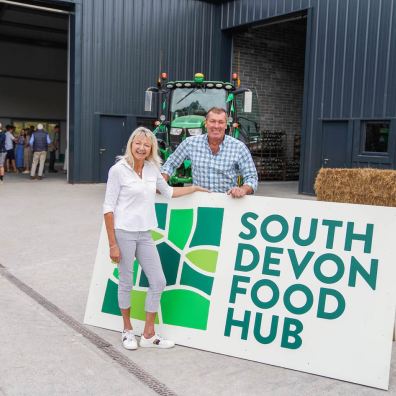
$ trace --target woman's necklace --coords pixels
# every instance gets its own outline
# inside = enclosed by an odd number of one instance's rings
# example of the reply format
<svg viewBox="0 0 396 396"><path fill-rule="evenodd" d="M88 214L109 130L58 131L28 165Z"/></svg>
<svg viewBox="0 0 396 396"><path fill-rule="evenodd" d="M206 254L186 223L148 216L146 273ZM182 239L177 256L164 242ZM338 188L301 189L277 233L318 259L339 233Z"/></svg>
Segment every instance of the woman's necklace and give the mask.
<svg viewBox="0 0 396 396"><path fill-rule="evenodd" d="M140 170L135 169L135 172L139 175L137 176L142 177L142 173L143 169L142 167Z"/></svg>

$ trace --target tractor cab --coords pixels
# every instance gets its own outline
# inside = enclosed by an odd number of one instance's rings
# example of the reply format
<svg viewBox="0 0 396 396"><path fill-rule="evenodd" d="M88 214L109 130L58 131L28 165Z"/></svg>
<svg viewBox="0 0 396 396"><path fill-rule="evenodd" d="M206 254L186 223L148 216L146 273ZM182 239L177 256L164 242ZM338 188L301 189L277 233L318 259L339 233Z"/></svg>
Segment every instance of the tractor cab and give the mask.
<svg viewBox="0 0 396 396"><path fill-rule="evenodd" d="M152 111L155 101L157 105L158 118L154 132L159 142L160 154L164 162L181 142L188 137L195 136L205 133L205 118L209 109L213 107L225 108L227 115L227 133L247 143L248 135L240 126L238 122L238 111L245 113L251 112L252 104L252 92L247 89L237 89L235 82L238 78L233 74L234 82L205 81L203 73L196 73L193 81L168 81L166 73L162 73L157 86L146 89L145 111ZM179 185L192 182L191 175L191 168L188 160L170 177L170 185Z"/></svg>

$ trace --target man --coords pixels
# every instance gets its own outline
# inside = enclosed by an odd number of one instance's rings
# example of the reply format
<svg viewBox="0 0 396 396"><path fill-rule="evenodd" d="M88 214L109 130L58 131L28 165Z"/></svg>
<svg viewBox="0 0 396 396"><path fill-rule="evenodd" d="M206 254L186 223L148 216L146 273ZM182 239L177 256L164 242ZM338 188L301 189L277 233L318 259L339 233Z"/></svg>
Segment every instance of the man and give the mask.
<svg viewBox="0 0 396 396"><path fill-rule="evenodd" d="M49 150L49 172L56 173L58 172L55 168L56 151L58 150L59 136L59 132L60 130L59 125L56 125L53 130L53 131L49 133L50 139L51 139L51 143L48 148Z"/></svg>
<svg viewBox="0 0 396 396"><path fill-rule="evenodd" d="M51 144L51 141L47 132L43 128L43 126L40 122L37 126L37 130L31 136L29 144L33 149L33 161L31 169L31 179L35 179L35 174L38 163L39 163L38 178L40 180L42 180L43 171L49 144Z"/></svg>
<svg viewBox="0 0 396 396"><path fill-rule="evenodd" d="M12 170L17 174L17 170L15 160L14 143L16 139L13 134L14 129L16 128L11 125L6 125L5 142L5 147L7 152L6 159L6 168L8 173L10 170L10 164L12 168Z"/></svg>
<svg viewBox="0 0 396 396"><path fill-rule="evenodd" d="M199 185L213 192L226 192L235 198L240 198L247 194L253 194L257 188L258 180L257 172L250 153L244 143L232 137L225 134L227 126L227 118L226 111L221 108L213 107L208 111L205 122L207 133L202 135L190 137L184 140L161 168L162 175L167 180L186 158L191 160L193 184ZM238 175L242 175L243 179L243 186L237 186L237 181Z"/></svg>
<svg viewBox="0 0 396 396"><path fill-rule="evenodd" d="M6 138L5 133L2 128L2 124L0 122L0 184L3 184L4 172L4 164L7 153L5 146L5 142Z"/></svg>

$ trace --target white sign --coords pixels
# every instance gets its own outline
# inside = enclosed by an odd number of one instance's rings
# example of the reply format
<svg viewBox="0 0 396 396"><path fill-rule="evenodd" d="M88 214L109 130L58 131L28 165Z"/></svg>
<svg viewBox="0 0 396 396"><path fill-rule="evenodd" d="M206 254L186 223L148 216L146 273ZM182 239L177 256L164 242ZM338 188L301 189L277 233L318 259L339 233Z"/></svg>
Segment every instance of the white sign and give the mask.
<svg viewBox="0 0 396 396"><path fill-rule="evenodd" d="M249 196L242 199L233 199L223 194L196 193L192 196L165 201L159 199L156 207L159 226L152 234L158 249L168 285L162 296L158 319L161 333L175 340L179 344L384 389L388 389L395 305L395 262L396 208L392 208ZM85 317L85 323L119 331L123 325L117 302L118 272L109 260L107 237L103 226ZM136 332L142 331L147 279L135 261L134 286L131 296L131 314Z"/></svg>

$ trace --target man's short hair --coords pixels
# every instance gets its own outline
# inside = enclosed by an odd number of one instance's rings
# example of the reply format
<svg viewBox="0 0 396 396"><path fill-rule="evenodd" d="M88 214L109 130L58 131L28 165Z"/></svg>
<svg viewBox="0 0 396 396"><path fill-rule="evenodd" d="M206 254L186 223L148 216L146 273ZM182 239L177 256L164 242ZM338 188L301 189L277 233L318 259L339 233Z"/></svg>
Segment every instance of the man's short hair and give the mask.
<svg viewBox="0 0 396 396"><path fill-rule="evenodd" d="M227 113L225 109L220 107L215 107L215 106L213 107L208 110L206 116L206 120L208 117L209 113L222 114L223 112L226 116L227 118Z"/></svg>

